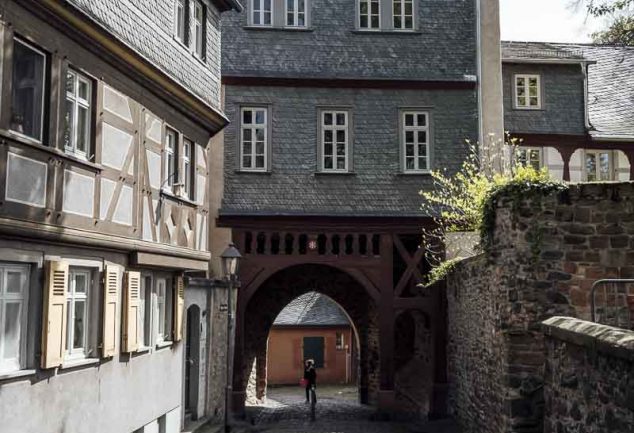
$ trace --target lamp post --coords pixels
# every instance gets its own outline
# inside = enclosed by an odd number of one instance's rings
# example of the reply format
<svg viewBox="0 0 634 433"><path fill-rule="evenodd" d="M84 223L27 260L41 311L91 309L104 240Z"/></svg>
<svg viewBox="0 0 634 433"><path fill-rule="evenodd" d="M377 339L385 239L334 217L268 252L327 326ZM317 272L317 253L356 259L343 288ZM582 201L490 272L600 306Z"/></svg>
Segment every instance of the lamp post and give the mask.
<svg viewBox="0 0 634 433"><path fill-rule="evenodd" d="M232 304L232 294L240 260L242 256L232 242L230 243L221 256L222 269L223 275L227 283L228 292L227 299L227 333L226 356L226 375L225 398L224 429L225 433L229 433L231 430L229 423L230 402L232 387L232 381L230 376L231 366L232 340L231 335L233 317Z"/></svg>

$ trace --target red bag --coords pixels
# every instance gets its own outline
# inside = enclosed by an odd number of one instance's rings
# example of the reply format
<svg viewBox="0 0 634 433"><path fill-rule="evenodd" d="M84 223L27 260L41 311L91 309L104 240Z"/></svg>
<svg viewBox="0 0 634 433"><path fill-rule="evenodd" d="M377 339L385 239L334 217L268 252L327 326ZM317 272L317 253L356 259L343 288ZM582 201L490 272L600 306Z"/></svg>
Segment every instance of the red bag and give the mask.
<svg viewBox="0 0 634 433"><path fill-rule="evenodd" d="M308 383L308 380L304 378L301 378L299 383L301 387L307 387Z"/></svg>

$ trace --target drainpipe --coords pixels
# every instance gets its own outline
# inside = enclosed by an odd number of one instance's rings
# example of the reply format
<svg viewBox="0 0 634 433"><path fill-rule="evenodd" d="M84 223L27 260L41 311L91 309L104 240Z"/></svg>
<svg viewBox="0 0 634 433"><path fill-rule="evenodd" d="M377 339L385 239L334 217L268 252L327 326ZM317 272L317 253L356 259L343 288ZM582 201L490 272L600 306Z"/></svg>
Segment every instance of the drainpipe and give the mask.
<svg viewBox="0 0 634 433"><path fill-rule="evenodd" d="M589 117L589 85L588 72L589 64L586 62L582 62L581 65L582 72L584 79L584 115L585 127L588 134L592 128Z"/></svg>

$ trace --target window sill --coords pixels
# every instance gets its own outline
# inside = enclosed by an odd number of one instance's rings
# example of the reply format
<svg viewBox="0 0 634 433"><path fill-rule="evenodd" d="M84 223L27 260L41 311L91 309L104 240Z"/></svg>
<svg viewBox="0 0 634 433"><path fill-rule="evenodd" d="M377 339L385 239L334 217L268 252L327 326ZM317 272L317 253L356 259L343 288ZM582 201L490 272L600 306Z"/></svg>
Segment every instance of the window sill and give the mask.
<svg viewBox="0 0 634 433"><path fill-rule="evenodd" d="M316 177L325 176L356 176L357 174L356 172L352 171L319 171L314 173L315 178Z"/></svg>
<svg viewBox="0 0 634 433"><path fill-rule="evenodd" d="M426 170L422 171L403 171L398 173L397 176L429 176L433 173L432 172L431 170Z"/></svg>
<svg viewBox="0 0 634 433"><path fill-rule="evenodd" d="M99 363L101 359L95 358L81 358L83 359L68 360L70 361L63 362L60 368L62 370L75 368L85 366L94 365Z"/></svg>
<svg viewBox="0 0 634 433"><path fill-rule="evenodd" d="M294 32L314 32L314 28L310 27L292 27L290 26L284 27L262 26L249 25L242 27L246 30L267 31L278 31L285 32L283 31Z"/></svg>
<svg viewBox="0 0 634 433"><path fill-rule="evenodd" d="M14 379L33 375L36 373L36 369L30 369L26 370L20 370L12 372L4 373L0 373L0 381Z"/></svg>
<svg viewBox="0 0 634 433"><path fill-rule="evenodd" d="M156 350L159 350L164 349L168 347L171 347L174 343L171 341L165 341L163 342L157 343L155 347L156 347Z"/></svg>
<svg viewBox="0 0 634 433"><path fill-rule="evenodd" d="M513 110L516 111L537 111L535 112L542 111L546 111L545 108L541 107L539 108L521 107L513 107Z"/></svg>
<svg viewBox="0 0 634 433"><path fill-rule="evenodd" d="M233 171L237 174L244 174L263 175L270 175L273 173L269 170L264 171L252 170L237 169Z"/></svg>
<svg viewBox="0 0 634 433"><path fill-rule="evenodd" d="M99 172L102 172L102 167L97 164L82 159L62 151L56 148L50 147L34 140L7 130L0 130L0 136L16 141L22 144L41 151L47 153L83 166Z"/></svg>
<svg viewBox="0 0 634 433"><path fill-rule="evenodd" d="M351 33L356 34L369 34L392 35L422 35L423 33L418 30L407 30L385 29L377 29L373 30L359 29L351 30Z"/></svg>
<svg viewBox="0 0 634 433"><path fill-rule="evenodd" d="M177 195L170 191L166 190L162 190L161 189L160 194L174 200L187 204L191 206L199 206L199 204L192 200L188 198Z"/></svg>
<svg viewBox="0 0 634 433"><path fill-rule="evenodd" d="M140 357L146 355L150 353L152 348L151 346L144 346L139 348L134 352L129 353L129 356L132 358Z"/></svg>

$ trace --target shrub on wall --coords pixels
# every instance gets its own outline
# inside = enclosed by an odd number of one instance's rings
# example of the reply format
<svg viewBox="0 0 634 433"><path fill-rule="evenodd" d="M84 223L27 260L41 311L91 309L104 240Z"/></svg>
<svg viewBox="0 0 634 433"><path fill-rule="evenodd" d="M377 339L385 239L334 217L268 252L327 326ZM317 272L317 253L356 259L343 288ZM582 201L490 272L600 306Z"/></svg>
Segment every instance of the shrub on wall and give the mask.
<svg viewBox="0 0 634 433"><path fill-rule="evenodd" d="M448 233L464 231L474 231L479 232L480 243L474 247L478 251L487 252L492 244L497 204L502 197L512 200L512 209L518 209L522 201L565 189L565 184L551 180L546 168L538 170L531 166L516 163L519 141L508 137L504 143L492 143L488 146L481 148L470 144L470 153L456 174L449 175L446 170L432 172L434 187L430 190L419 192L424 200L421 209L427 215L431 215L434 221L433 227L423 229L423 244L426 258L433 268L423 286L428 287L445 278L459 259L444 260L445 239ZM494 170L490 162L496 159L502 169ZM539 236L536 232L535 243L539 243ZM480 156L486 154L486 162ZM499 149L497 154L491 149Z"/></svg>

